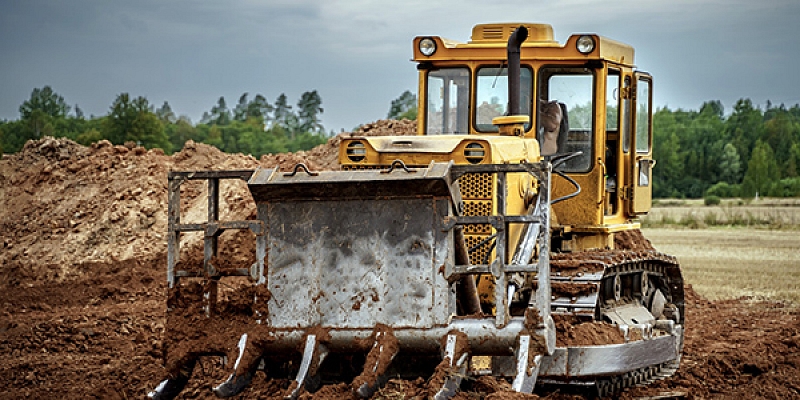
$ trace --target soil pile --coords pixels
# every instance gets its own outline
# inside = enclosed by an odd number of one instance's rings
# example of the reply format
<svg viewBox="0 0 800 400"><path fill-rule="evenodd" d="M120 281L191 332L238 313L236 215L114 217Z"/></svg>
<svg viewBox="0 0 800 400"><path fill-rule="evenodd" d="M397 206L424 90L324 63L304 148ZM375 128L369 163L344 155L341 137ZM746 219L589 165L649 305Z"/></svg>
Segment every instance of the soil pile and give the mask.
<svg viewBox="0 0 800 400"><path fill-rule="evenodd" d="M267 156L258 159L240 154L225 154L207 145L189 142L182 151L171 156L129 144L120 147L104 141L86 148L68 140L50 138L29 142L21 152L0 160L0 383L0 399L36 398L41 399L114 399L143 398L164 376L162 335L164 330L167 295L165 280L167 177L168 170L243 169L279 166L286 171L302 160L314 169L336 169L337 143L346 135L413 134L416 126L409 121L377 121L307 152ZM677 376L651 387L627 391L622 397L632 398L683 389L697 398L797 398L800 394L800 325L797 311L779 303L756 303L744 300L710 302L687 288L686 308L688 325L685 354ZM243 182L229 182L221 187L221 219L251 219L255 209ZM207 358L202 361L181 398L215 398L209 389L226 378L218 359ZM184 222L200 221L205 214L206 187L186 183L182 193ZM459 398L535 398L508 393L506 384L484 377L472 383L472 391L458 394ZM269 380L259 371L252 386L236 398L268 398L277 396L290 386L288 381ZM377 395L387 398L411 397L426 393L426 381L393 381ZM349 393L347 384L326 386L317 394L302 394L302 399L345 398ZM186 235L182 244L195 260L202 236ZM226 239L238 247L231 254L244 254L253 244L234 236ZM573 398L550 393L547 398Z"/></svg>

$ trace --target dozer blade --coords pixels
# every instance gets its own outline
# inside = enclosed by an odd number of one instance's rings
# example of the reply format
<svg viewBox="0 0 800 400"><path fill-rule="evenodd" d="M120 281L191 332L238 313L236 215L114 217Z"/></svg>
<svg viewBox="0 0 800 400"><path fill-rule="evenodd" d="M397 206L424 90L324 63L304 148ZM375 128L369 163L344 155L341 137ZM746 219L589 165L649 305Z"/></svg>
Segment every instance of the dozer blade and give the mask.
<svg viewBox="0 0 800 400"><path fill-rule="evenodd" d="M268 260L264 275L271 298L267 304L269 313L262 322L276 330L294 330L320 326L332 329L360 329L368 336L378 324L385 323L391 327L420 329L446 325L454 310L449 294L450 283L437 268L453 261L453 234L442 229L441 220L453 212L448 164L435 164L430 168L382 173L378 171L328 172L311 175L302 172L292 175L273 170L256 170L248 184L257 206L259 220L265 221L268 237L265 243Z"/></svg>
<svg viewBox="0 0 800 400"><path fill-rule="evenodd" d="M501 250L490 265L464 266L465 245L458 229L463 224L488 223L498 228L497 249L507 248L506 218L520 224L536 222L538 245L546 249L546 225L542 216L507 216L462 217L458 177L472 170L448 164L432 163L429 167L410 170L401 165L393 171L343 171L312 173L302 169L289 174L270 169L253 170L247 182L257 206L257 221L233 224L217 223L215 227L246 227L256 233L256 263L249 268L237 268L251 277L252 284L229 298L250 299L250 304L237 303L237 310L249 310L250 314L227 315L228 305L213 306L218 295L202 291L205 307L174 301L170 312L176 320L196 323L200 332L181 335L181 340L204 339L197 344L215 343L206 354L187 343L167 348L193 349L190 357L176 351L173 360L167 355L168 366L207 355L229 354L230 377L213 389L219 397L237 395L252 379L260 363L269 378L294 375L294 382L283 396L291 400L323 380L350 381L353 394L363 398L372 396L389 376L417 377L428 372L438 377L429 387L430 395L440 400L454 396L468 368L471 355L519 358L518 368L497 374L519 380L518 390L529 391L536 379L537 354L524 352L552 348L553 326L549 314L549 294L530 306L543 318L533 319L510 314L507 297L509 283L506 275L540 271L539 278L549 280L548 263L508 265ZM497 314L486 316L478 312L465 312L464 304L477 303L461 282L489 272L497 277ZM530 173L542 171L541 167L518 165L482 165L479 173ZM171 380L159 391L164 399L178 393L181 380ZM177 270L171 288L179 301L183 287L176 278L193 276ZM540 347L526 345L528 338L536 337ZM223 332L240 332L236 338L225 338ZM213 279L215 268L206 268L205 275ZM211 260L217 249L205 249ZM538 287L550 287L545 280ZM351 368L360 361L364 367Z"/></svg>

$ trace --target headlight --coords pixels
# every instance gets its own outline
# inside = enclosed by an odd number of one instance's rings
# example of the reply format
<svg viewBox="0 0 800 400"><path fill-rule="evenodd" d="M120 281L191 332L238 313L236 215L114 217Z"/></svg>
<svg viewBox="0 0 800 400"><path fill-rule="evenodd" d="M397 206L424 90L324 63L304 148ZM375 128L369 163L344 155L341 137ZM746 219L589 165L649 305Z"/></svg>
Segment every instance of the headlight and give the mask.
<svg viewBox="0 0 800 400"><path fill-rule="evenodd" d="M484 160L485 156L485 149L480 143L474 142L468 144L465 146L464 155L465 159L471 164L479 164Z"/></svg>
<svg viewBox="0 0 800 400"><path fill-rule="evenodd" d="M347 145L346 152L347 158L353 162L359 162L365 159L366 153L366 149L364 143L357 141L353 141Z"/></svg>
<svg viewBox="0 0 800 400"><path fill-rule="evenodd" d="M425 56L430 56L434 54L437 49L436 42L431 38L424 38L420 40L418 45L419 51Z"/></svg>
<svg viewBox="0 0 800 400"><path fill-rule="evenodd" d="M595 46L595 41L593 37L585 35L581 36L577 39L576 46L577 50L582 54L586 54L590 53L594 50Z"/></svg>

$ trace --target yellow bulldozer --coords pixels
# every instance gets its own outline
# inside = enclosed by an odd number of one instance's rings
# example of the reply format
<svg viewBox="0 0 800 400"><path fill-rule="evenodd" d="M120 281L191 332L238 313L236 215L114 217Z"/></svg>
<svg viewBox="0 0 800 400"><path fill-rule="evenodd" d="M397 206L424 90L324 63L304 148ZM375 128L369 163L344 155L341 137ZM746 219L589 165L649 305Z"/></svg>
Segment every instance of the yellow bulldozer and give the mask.
<svg viewBox="0 0 800 400"><path fill-rule="evenodd" d="M174 171L169 173L168 297L164 349L167 376L149 395L154 399L174 398L181 393L200 357L223 356L231 375L212 390L221 398L239 394L261 368L268 377L288 377L293 381L284 394L288 400L330 381L349 382L354 395L370 398L389 378L429 376L430 396L438 400L454 397L463 379L487 374L509 381L514 391L530 393L535 387L566 386L604 395L672 375L677 368L683 344L684 320L683 279L675 258L658 252L640 235L638 217L650 210L652 186L652 76L635 68L633 47L595 34L574 34L563 45L555 40L550 24L476 24L467 44L429 35L413 39L413 52L419 75L418 136L344 137L339 148L340 171L313 171L300 163L291 172L269 169L222 171ZM219 221L219 183L225 179L245 180L257 206L257 218L243 221ZM254 263L234 266L219 256L218 236L229 230L247 230L255 237ZM200 223L181 223L181 184L195 179L208 182L208 219ZM619 339L606 341L589 338L557 346L563 330L586 324L613 330ZM181 261L180 237L189 231L204 234L204 261L193 266ZM221 301L220 285L232 277L250 277L247 283Z"/></svg>

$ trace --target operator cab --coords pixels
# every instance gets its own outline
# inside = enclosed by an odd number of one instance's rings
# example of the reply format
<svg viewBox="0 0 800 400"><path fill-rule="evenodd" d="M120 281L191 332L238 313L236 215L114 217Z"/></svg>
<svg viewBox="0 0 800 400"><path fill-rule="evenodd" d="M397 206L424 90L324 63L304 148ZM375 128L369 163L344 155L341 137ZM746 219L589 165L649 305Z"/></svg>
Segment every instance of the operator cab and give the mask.
<svg viewBox="0 0 800 400"><path fill-rule="evenodd" d="M508 115L508 64L506 60L506 43L511 33L520 26L526 27L530 35L522 44L520 52L520 114L529 117L520 136L538 141L542 155L546 158L578 152L557 169L581 185L581 192L576 196L555 206L560 223L575 232L584 231L596 241L577 246L609 247L613 232L639 226L634 217L649 211L651 200L651 169L653 165L651 139L651 77L646 73L635 71L633 47L593 34L574 34L563 45L554 40L552 26L545 24L505 23L475 25L470 42L464 43L433 36L417 37L414 41L414 60L419 64L419 105L418 132L422 135L464 135L499 136L498 127L492 123L495 117ZM556 178L553 182L553 198L567 195L575 189L566 179Z"/></svg>

